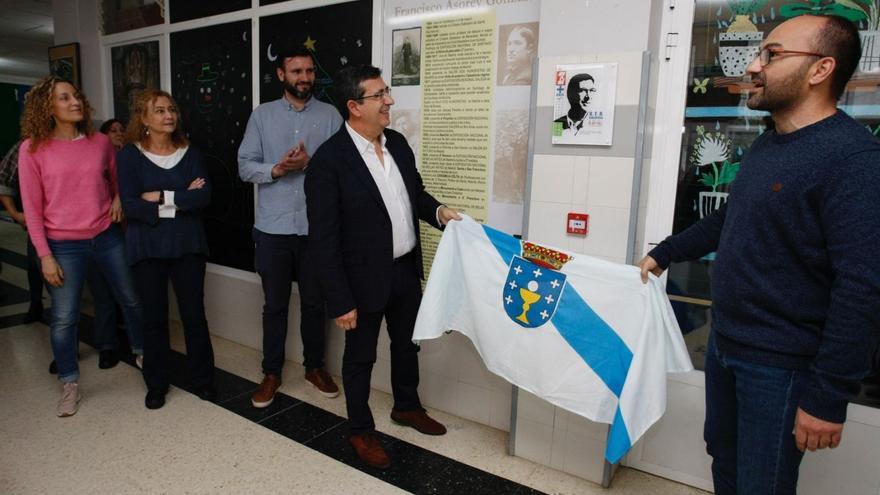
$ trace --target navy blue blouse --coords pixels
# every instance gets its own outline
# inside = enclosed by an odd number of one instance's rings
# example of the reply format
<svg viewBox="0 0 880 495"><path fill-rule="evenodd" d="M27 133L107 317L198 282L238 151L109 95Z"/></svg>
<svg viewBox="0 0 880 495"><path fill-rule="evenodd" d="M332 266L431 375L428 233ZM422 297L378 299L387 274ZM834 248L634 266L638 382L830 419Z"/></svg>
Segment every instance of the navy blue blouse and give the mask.
<svg viewBox="0 0 880 495"><path fill-rule="evenodd" d="M127 222L126 243L128 263L132 265L146 258L176 258L188 254L207 254L208 249L205 231L201 219L201 210L210 203L211 183L201 153L191 144L180 161L169 169L165 169L152 162L133 144L128 144L117 154L117 167L121 200ZM174 191L174 202L178 209L175 218L159 218L159 204L142 199L140 195L146 191ZM205 178L205 184L201 189L187 190L191 182L198 177Z"/></svg>

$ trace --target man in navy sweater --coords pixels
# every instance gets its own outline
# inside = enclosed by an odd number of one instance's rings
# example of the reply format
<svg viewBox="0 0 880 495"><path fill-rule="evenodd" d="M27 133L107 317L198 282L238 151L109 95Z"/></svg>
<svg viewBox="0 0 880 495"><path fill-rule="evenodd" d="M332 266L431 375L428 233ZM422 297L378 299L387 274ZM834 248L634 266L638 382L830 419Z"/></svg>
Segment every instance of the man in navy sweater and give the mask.
<svg viewBox="0 0 880 495"><path fill-rule="evenodd" d="M644 280L650 272L658 276L671 262L696 259L716 250L712 281L713 323L705 364L707 413L704 433L708 452L713 458L712 470L716 494L796 493L799 465L804 451L835 447L840 443L849 400L857 393L859 380L868 373L880 326L880 274L875 253L880 241L880 143L860 124L835 107L857 65L861 52L858 32L851 22L835 17L802 16L785 22L772 31L748 69L753 85L746 104L752 109L769 111L776 127L758 137L744 158L726 205L690 228L665 240L639 262Z"/></svg>

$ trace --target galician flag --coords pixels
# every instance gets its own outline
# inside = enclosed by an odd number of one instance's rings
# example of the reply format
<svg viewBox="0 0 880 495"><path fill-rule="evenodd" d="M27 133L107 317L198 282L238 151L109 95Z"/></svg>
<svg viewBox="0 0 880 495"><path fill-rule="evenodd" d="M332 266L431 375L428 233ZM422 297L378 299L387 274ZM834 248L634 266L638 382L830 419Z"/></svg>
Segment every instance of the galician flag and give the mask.
<svg viewBox="0 0 880 495"><path fill-rule="evenodd" d="M666 410L666 372L685 372L693 369L685 344L661 283L653 275L647 285L641 282L638 268L524 242L467 218L449 223L439 244L420 308L413 337L415 341L437 338L452 329L469 337L490 371L559 407L594 421L611 424L605 456L608 461L615 464Z"/></svg>

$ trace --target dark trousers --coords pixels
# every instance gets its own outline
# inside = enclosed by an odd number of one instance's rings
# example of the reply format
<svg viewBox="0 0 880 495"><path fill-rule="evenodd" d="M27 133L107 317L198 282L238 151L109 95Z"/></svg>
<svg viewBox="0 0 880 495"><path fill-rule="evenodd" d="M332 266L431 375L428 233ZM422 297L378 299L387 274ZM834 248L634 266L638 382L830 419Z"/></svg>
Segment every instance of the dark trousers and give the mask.
<svg viewBox="0 0 880 495"><path fill-rule="evenodd" d="M42 299L43 291L43 281L41 268L39 258L29 236L27 238L27 275L30 299L29 312L34 313L38 312L42 313L43 305ZM32 316L42 316L40 315L32 314Z"/></svg>
<svg viewBox="0 0 880 495"><path fill-rule="evenodd" d="M710 336L705 367L707 409L704 433L708 453L713 457L712 470L715 493L719 495L783 495L796 493L799 467L803 454L797 448L793 431L797 405L803 391L809 384L809 372L775 368L748 362L720 352L715 345L714 338Z"/></svg>
<svg viewBox="0 0 880 495"><path fill-rule="evenodd" d="M256 269L261 278L264 295L263 320L263 357L262 368L264 374L280 375L284 364L292 280L297 280L300 300L300 327L303 345L304 365L306 369L322 368L324 364L326 322L324 306L321 299L314 267L307 255L307 236L267 234L254 228L253 235L255 243L255 261Z"/></svg>
<svg viewBox="0 0 880 495"><path fill-rule="evenodd" d="M167 390L170 382L170 348L168 322L168 284L169 278L174 289L184 330L187 360L192 386L196 388L211 385L213 381L214 358L204 308L204 284L206 260L202 255L188 254L179 258L165 259L150 258L140 261L133 266L137 287L143 302L145 319L144 332L144 353L143 376L149 390Z"/></svg>
<svg viewBox="0 0 880 495"><path fill-rule="evenodd" d="M422 410L417 390L419 382L418 351L419 347L412 342L414 326L421 298L421 286L413 253L397 259L393 266L391 294L385 308L378 312L358 312L356 328L345 333L346 337L342 371L350 433L354 435L371 431L376 427L368 402L370 392L371 374L376 358L376 349L382 318L386 319L390 340L392 389L395 409L401 411Z"/></svg>

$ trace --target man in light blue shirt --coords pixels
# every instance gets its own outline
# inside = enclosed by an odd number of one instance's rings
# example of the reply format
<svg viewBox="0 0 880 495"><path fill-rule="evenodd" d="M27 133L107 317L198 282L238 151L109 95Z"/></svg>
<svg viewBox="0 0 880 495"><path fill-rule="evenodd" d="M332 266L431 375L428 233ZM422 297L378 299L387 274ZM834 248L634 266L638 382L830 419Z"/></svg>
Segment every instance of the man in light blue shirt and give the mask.
<svg viewBox="0 0 880 495"><path fill-rule="evenodd" d="M253 236L255 243L255 264L262 281L265 300L263 310L263 381L252 397L252 404L258 408L269 407L281 382L292 279L297 279L300 299L300 322L304 354L305 378L327 397L337 397L339 389L324 368L325 336L325 312L320 290L306 254L308 227L305 196L303 186L306 168L310 157L325 140L338 131L343 122L339 113L332 105L319 101L312 95L315 77L315 64L311 52L303 48L278 53L276 74L285 89L281 98L258 106L252 113L238 154L239 172L241 180L258 184L258 200Z"/></svg>

